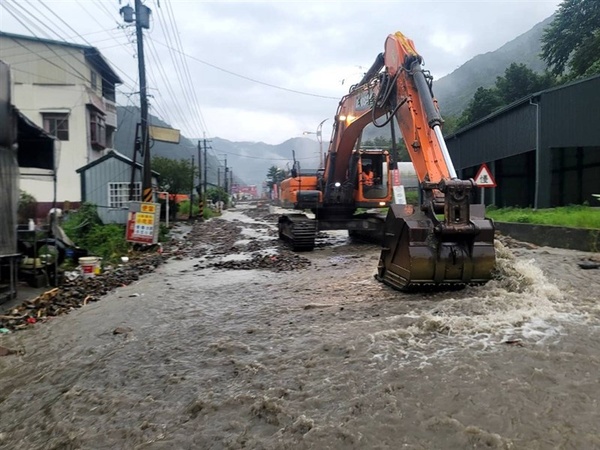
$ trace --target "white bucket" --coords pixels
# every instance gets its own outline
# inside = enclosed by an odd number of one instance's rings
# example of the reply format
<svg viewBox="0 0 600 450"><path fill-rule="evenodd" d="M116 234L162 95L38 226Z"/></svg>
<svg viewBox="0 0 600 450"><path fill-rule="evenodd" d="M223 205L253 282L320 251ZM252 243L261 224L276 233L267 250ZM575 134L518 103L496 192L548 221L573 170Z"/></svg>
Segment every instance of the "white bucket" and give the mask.
<svg viewBox="0 0 600 450"><path fill-rule="evenodd" d="M78 260L81 267L81 271L83 278L88 278L95 277L96 273L96 268L99 264L99 257L82 257Z"/></svg>

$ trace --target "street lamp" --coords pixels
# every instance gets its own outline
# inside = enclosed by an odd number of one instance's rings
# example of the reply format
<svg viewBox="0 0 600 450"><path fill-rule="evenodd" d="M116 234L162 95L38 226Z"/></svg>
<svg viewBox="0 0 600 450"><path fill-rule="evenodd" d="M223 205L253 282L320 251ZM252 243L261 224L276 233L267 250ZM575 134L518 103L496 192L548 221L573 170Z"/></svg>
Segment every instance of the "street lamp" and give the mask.
<svg viewBox="0 0 600 450"><path fill-rule="evenodd" d="M316 132L312 132L306 131L304 131L302 135L315 134L319 143L320 166L320 168L324 168L324 155L322 147L322 127L324 122L328 120L329 119L323 119L325 120L321 121L317 127Z"/></svg>

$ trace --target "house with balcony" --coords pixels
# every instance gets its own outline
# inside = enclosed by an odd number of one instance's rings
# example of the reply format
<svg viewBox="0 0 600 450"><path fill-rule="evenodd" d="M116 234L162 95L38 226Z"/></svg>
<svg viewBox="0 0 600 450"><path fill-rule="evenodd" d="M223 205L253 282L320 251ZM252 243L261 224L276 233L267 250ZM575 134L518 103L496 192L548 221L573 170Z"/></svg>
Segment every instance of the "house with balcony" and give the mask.
<svg viewBox="0 0 600 450"><path fill-rule="evenodd" d="M117 122L115 87L122 82L103 55L95 47L15 34L0 32L0 60L10 66L12 85L12 102L23 115L60 141L60 152L56 155L54 171L37 171L29 169L21 175L20 189L34 196L38 203L37 216L44 217L55 202L61 208L76 207L82 200L78 169L100 159L112 149Z"/></svg>

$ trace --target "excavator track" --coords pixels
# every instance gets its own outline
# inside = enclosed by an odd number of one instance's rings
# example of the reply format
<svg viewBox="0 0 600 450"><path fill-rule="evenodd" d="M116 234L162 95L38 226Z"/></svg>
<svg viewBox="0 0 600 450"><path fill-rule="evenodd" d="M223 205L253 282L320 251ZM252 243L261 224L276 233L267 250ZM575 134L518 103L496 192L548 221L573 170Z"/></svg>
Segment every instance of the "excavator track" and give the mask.
<svg viewBox="0 0 600 450"><path fill-rule="evenodd" d="M289 214L279 217L278 225L279 238L285 241L291 246L293 251L312 251L315 246L315 240L318 230L317 225L317 221L303 214Z"/></svg>
<svg viewBox="0 0 600 450"><path fill-rule="evenodd" d="M378 265L376 278L395 289L406 291L431 288L444 288L483 284L491 278L495 263L494 238L494 228L491 220L472 214L469 227L446 231L421 211L415 210L412 206L392 205L388 213L382 250Z"/></svg>

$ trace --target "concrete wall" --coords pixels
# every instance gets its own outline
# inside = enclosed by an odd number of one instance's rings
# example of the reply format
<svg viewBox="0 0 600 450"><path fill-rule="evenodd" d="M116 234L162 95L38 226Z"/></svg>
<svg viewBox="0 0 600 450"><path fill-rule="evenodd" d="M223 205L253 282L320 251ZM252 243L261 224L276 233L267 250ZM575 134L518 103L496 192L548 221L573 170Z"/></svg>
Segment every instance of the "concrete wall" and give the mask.
<svg viewBox="0 0 600 450"><path fill-rule="evenodd" d="M568 228L556 226L550 226L515 223L494 222L495 228L503 234L507 235L521 241L529 242L541 246L546 246L592 252L600 252L600 229L586 229Z"/></svg>

